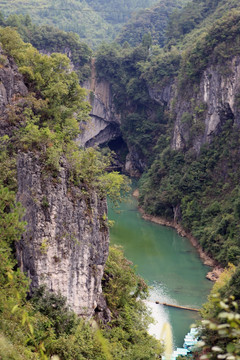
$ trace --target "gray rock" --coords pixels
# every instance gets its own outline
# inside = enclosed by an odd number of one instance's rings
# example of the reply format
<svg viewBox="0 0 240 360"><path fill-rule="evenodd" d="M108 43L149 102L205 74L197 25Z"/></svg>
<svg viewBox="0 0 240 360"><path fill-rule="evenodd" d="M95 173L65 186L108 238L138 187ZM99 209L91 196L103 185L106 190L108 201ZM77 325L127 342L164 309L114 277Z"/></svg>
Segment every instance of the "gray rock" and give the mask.
<svg viewBox="0 0 240 360"><path fill-rule="evenodd" d="M40 285L45 284L47 288L66 297L68 305L78 314L87 317L92 316L99 303L103 304L101 284L104 266L108 255L109 233L106 221L107 209L106 199L100 199L96 192L92 191L87 195L79 188L69 183L69 175L67 162L63 159L58 176L54 178L44 167L40 154L36 153L19 153L17 166L18 178L18 189L17 198L27 210L24 218L27 222L26 230L21 239L16 245L17 259L21 268L31 279L31 291ZM12 58L6 55L0 47L0 114L1 118L0 125L0 136L7 135L11 136L13 132L18 129L19 123L12 123L8 116L7 105L16 106L23 101L29 92L24 83L23 78ZM101 304L100 317L102 311L107 314L109 310Z"/></svg>
<svg viewBox="0 0 240 360"><path fill-rule="evenodd" d="M91 104L92 108L90 115L90 121L86 124L81 127L81 133L77 140L80 146L88 146L100 145L105 143L118 137L120 133L120 114L118 114L113 103L111 88L109 83L105 81L97 82L95 78L96 77L92 77L91 81L86 81L83 85L88 91L88 99ZM94 69L92 74L94 75Z"/></svg>
<svg viewBox="0 0 240 360"><path fill-rule="evenodd" d="M79 315L86 317L92 316L102 292L101 283L105 263L108 255L109 233L106 222L107 206L106 199L100 199L94 191L87 195L83 194L80 188L73 185L69 186L67 164L63 161L58 177L53 179L42 166L38 156L32 153L25 154L21 153L18 157L18 191L17 198L26 209L26 214L23 219L27 221L27 227L21 241L17 243L17 257L20 268L31 278L31 290L43 284L49 289L66 297L68 305Z"/></svg>
<svg viewBox="0 0 240 360"><path fill-rule="evenodd" d="M198 87L194 84L189 84L189 87L179 91L173 79L163 89L155 87L149 89L149 93L151 97L162 105L165 105L175 117L174 129L172 139L172 148L176 150L183 149L190 146L198 153L202 145L211 142L214 135L220 133L222 124L228 119L232 119L236 124L240 125L240 121L239 106L236 102L237 97L239 100L240 88L240 56L235 56L230 60L226 60L225 68L224 74L221 66L209 66L204 72L202 76ZM182 119L184 114L191 114L193 123L190 125L183 122ZM201 131L195 131L194 137L190 133L194 125L200 125ZM201 116L195 114L197 108L202 110ZM190 134L192 143L189 145ZM203 105L206 109L202 111Z"/></svg>
<svg viewBox="0 0 240 360"><path fill-rule="evenodd" d="M6 55L0 46L0 48L0 102L0 115L1 119L0 124L0 136L7 135L11 136L12 132L14 128L13 124L9 124L8 117L8 112L7 105L16 105L21 102L23 97L27 95L28 91L23 81L22 75L18 72L18 68L11 57Z"/></svg>

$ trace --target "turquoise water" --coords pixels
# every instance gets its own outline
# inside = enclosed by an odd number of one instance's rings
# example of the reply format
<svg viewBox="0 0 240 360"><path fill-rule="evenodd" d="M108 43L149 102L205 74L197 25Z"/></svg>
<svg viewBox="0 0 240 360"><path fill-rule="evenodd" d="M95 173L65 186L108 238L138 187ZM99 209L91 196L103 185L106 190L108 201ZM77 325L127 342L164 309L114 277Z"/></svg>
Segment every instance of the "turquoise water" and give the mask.
<svg viewBox="0 0 240 360"><path fill-rule="evenodd" d="M137 209L137 201L131 197L127 202L121 204L119 211L115 212L109 206L109 219L114 220L115 224L110 233L111 244L123 245L125 256L137 266L137 271L146 281L151 288L150 295L151 301L157 301L199 308L206 300L212 286L211 282L205 278L205 277L210 268L203 265L197 253L196 249L192 246L187 238L179 236L175 230L170 228L166 227L143 220ZM161 324L168 320L172 328L174 342L174 346L182 346L184 337L189 330L189 326L194 323L198 316L196 312L167 307L153 304L151 307L153 308L154 316L160 323L155 326L155 332L161 331Z"/></svg>

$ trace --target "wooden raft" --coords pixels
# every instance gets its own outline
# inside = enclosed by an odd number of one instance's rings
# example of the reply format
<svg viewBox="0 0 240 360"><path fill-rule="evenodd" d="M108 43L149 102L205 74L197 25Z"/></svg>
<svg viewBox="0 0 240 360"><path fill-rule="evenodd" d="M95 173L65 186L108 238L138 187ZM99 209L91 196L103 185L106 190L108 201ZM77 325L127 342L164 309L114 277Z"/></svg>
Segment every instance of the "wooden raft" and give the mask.
<svg viewBox="0 0 240 360"><path fill-rule="evenodd" d="M155 303L158 304L170 307L178 308L180 309L194 311L198 312L199 310L199 309L187 307L185 306L176 305L172 304L164 303L156 301Z"/></svg>

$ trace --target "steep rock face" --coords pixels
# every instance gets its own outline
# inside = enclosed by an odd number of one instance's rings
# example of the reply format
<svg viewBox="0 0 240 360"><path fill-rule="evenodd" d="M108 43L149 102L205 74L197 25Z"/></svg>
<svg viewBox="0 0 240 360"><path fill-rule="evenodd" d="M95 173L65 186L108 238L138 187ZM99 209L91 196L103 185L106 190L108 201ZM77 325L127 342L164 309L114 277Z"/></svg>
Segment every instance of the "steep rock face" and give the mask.
<svg viewBox="0 0 240 360"><path fill-rule="evenodd" d="M18 178L18 189L17 198L27 210L24 218L27 222L27 228L20 242L16 244L17 256L21 269L28 274L31 280L31 290L44 283L51 291L59 292L66 297L68 303L76 313L87 317L91 316L96 308L98 312L107 312L101 289L101 281L104 267L108 254L109 234L106 222L107 207L106 200L101 200L95 192L91 192L88 196L83 194L79 188L69 184L68 177L67 163L62 159L61 168L57 178L53 178L44 168L39 155L31 153L19 153L17 166ZM24 83L23 78L12 58L6 55L0 47L0 114L1 118L0 125L0 136L11 135L19 127L19 122L11 122L9 105L15 107L25 101L24 97L28 95L28 90Z"/></svg>
<svg viewBox="0 0 240 360"><path fill-rule="evenodd" d="M175 120L174 129L172 139L172 148L176 150L191 147L198 153L201 146L205 143L211 142L213 136L219 132L223 124L227 119L231 119L238 124L240 123L239 108L240 82L240 57L237 56L226 62L224 73L222 67L218 66L209 66L204 72L198 85L194 84L188 84L187 88L183 89L180 92L173 80L162 89L154 88L149 88L149 93L152 98L160 104L166 106L174 114Z"/></svg>
<svg viewBox="0 0 240 360"><path fill-rule="evenodd" d="M212 136L220 131L223 124L226 120L231 119L235 121L235 123L239 123L239 112L237 104L237 98L240 93L240 57L238 56L227 62L225 66L225 71L223 74L221 66L211 66L206 69L201 79L198 92L194 94L193 89L190 89L190 93L185 100L180 98L177 102L177 113L173 137L172 147L175 149L179 149L184 148L189 138L189 130L183 120L184 114L189 113L195 114L193 116L191 127L197 122L203 125L197 130L193 140L193 147L197 151L199 151L202 144L211 142Z"/></svg>
<svg viewBox="0 0 240 360"><path fill-rule="evenodd" d="M48 289L61 294L67 298L67 302L77 314L87 317L91 316L98 304L101 293L101 282L104 266L108 255L109 235L105 218L107 211L106 200L100 200L96 193L92 192L89 196L84 195L78 187L69 187L67 165L63 160L58 178L53 178L44 171L38 157L32 153L18 155L18 199L27 210L24 218L27 222L27 228L21 240L17 245L17 256L21 269L28 274L31 280L31 289L45 284Z"/></svg>
<svg viewBox="0 0 240 360"><path fill-rule="evenodd" d="M90 114L90 120L81 129L82 131L77 140L80 145L88 147L105 144L110 142L119 138L123 141L120 127L121 123L121 115L117 112L113 101L113 97L110 84L106 81L102 81L98 82L96 78L96 73L93 61L92 68L91 80L85 82L83 86L88 90L88 100L92 106L92 110ZM125 144L128 150L128 154L124 163L119 166L126 172L131 176L139 178L145 167L140 155L136 152L135 148ZM116 149L113 150L117 152Z"/></svg>
<svg viewBox="0 0 240 360"><path fill-rule="evenodd" d="M82 128L82 132L79 137L78 141L81 146L87 146L100 145L118 137L121 134L120 129L120 116L117 112L113 103L112 94L110 84L106 81L97 82L96 77L94 66L92 66L92 73L91 80L84 83L84 87L89 91L88 99L92 107L92 110L90 114L90 121Z"/></svg>
<svg viewBox="0 0 240 360"><path fill-rule="evenodd" d="M166 106L170 106L171 99L174 97L174 81L172 81L160 90L157 86L148 88L149 94L151 98L163 106L166 105Z"/></svg>
<svg viewBox="0 0 240 360"><path fill-rule="evenodd" d="M21 101L21 98L26 95L27 95L28 91L23 81L23 77L18 71L18 69L12 58L7 56L4 52L0 46L0 63L1 61L0 70L0 113L1 117L0 132L0 137L6 134L11 135L11 129L7 121L7 106L16 104Z"/></svg>

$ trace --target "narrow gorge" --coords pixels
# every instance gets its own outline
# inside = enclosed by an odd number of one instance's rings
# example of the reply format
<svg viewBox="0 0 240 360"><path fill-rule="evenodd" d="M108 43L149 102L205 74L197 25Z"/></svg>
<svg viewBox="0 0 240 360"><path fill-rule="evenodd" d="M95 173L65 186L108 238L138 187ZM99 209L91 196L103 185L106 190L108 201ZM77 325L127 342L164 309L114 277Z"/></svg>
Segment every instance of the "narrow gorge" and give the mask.
<svg viewBox="0 0 240 360"><path fill-rule="evenodd" d="M72 1L65 10L61 1L39 2L35 10L33 0L12 0L11 10L6 4L0 6L0 54L0 360L153 360L159 358L176 360L176 353L167 353L168 341L163 335L173 333L175 347L182 346L184 335L188 333L192 321L199 320L195 334L201 340L196 347L185 343L184 356L212 360L239 360L240 251L240 9L238 0L162 0L158 2L129 0L129 5L120 0L111 4L104 1ZM160 321L152 325L149 308ZM180 307L167 310L164 303ZM138 196L132 198L130 194L135 188ZM76 28L78 34L64 31ZM204 266L202 259L215 270ZM117 206L117 212L112 211L112 205ZM120 204L126 194L128 200ZM58 21L59 29L53 26Z"/></svg>

